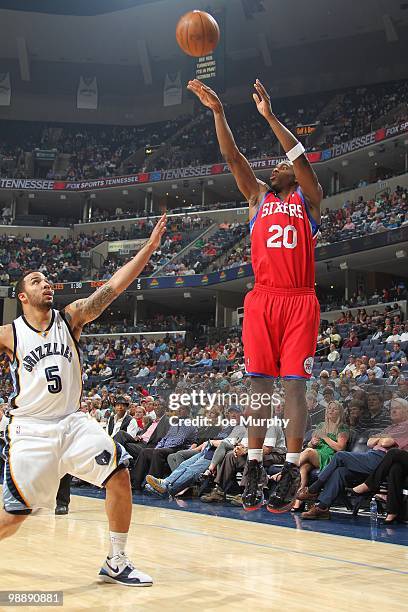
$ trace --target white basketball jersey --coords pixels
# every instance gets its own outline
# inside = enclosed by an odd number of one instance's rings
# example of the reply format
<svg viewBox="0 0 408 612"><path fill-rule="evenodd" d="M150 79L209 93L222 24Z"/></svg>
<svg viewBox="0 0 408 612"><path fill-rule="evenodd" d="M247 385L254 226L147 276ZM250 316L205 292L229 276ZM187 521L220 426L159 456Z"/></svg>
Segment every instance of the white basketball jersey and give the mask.
<svg viewBox="0 0 408 612"><path fill-rule="evenodd" d="M9 414L17 416L32 416L37 418L50 419L60 418L75 412L79 409L82 392L82 362L80 349L60 311L53 310L50 324L45 332L36 330L27 322L23 314L12 323L14 336L14 359L11 365L11 370L14 386L14 392L10 399L10 407Z"/></svg>

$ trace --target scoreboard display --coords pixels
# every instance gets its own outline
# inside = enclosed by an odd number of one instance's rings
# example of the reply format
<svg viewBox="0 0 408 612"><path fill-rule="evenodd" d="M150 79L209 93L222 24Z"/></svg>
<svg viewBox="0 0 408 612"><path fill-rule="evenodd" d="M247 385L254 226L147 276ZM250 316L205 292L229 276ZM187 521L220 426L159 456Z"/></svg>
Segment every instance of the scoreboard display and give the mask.
<svg viewBox="0 0 408 612"><path fill-rule="evenodd" d="M314 133L318 126L318 124L310 124L306 125L300 125L296 126L296 135L300 137L305 136L309 136Z"/></svg>
<svg viewBox="0 0 408 612"><path fill-rule="evenodd" d="M220 29L220 40L214 52L205 56L197 58L192 58L193 64L193 78L203 81L207 85L216 91L221 92L225 90L225 13L224 9L215 10L207 10L216 20Z"/></svg>

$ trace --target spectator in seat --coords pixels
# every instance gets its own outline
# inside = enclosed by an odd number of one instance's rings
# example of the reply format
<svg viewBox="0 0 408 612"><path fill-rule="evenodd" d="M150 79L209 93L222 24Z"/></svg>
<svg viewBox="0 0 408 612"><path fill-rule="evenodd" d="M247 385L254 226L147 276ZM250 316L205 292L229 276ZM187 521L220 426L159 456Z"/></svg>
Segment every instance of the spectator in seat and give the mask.
<svg viewBox="0 0 408 612"><path fill-rule="evenodd" d="M404 482L408 474L408 451L397 448L391 448L377 467L362 484L353 488L353 492L358 495L364 495L376 493L384 481L388 478L388 486L386 502L387 515L383 523L386 524L392 524L401 520L403 512L403 494ZM408 401L401 398L395 398L393 402L393 410L405 411L408 419Z"/></svg>
<svg viewBox="0 0 408 612"><path fill-rule="evenodd" d="M144 427L143 421L143 417L146 415L144 408L141 406L133 403L131 406L129 410L129 414L135 418L137 424L139 429L138 433L143 431Z"/></svg>
<svg viewBox="0 0 408 612"><path fill-rule="evenodd" d="M348 231L353 230L355 229L355 225L351 219L352 218L347 218L346 222L343 227L341 231Z"/></svg>
<svg viewBox="0 0 408 612"><path fill-rule="evenodd" d="M398 393L399 397L406 399L408 399L408 380L404 377L403 379L401 375L398 385Z"/></svg>
<svg viewBox="0 0 408 612"><path fill-rule="evenodd" d="M356 370L356 360L354 356L353 355L349 355L348 360L348 362L344 369L342 370L341 374L344 375L348 372L350 371L352 374L353 375Z"/></svg>
<svg viewBox="0 0 408 612"><path fill-rule="evenodd" d="M150 474L146 476L147 488L150 486L153 490L162 495L174 496L180 493L194 484L198 479L209 467L212 461L217 465L222 460L226 453L226 449L222 443L228 436L242 435L243 428L240 426L233 425L236 421L236 411L229 411L229 414L234 416L230 420L230 425L224 427L220 430L215 438L207 441L203 441L197 448L197 452L189 458L185 460L181 463L172 471L170 475L163 479L157 478ZM214 458L216 452L218 457Z"/></svg>
<svg viewBox="0 0 408 612"><path fill-rule="evenodd" d="M143 366L142 366L136 375L136 378L140 378L148 376L150 372L148 367L149 366L145 365Z"/></svg>
<svg viewBox="0 0 408 612"><path fill-rule="evenodd" d="M367 397L367 407L368 409L361 419L359 427L360 431L366 430L367 432L374 433L383 430L390 425L390 417L389 413L384 406L381 396L377 393L370 392Z"/></svg>
<svg viewBox="0 0 408 612"><path fill-rule="evenodd" d="M216 438L221 431L221 427L218 423L220 417L222 417L222 407L214 405L209 411L206 406L204 411L205 419L205 425L198 427L196 441L187 449L181 450L169 455L167 459L168 464L172 472L182 463L186 460L200 452L203 443L212 438ZM232 430L232 425L229 429Z"/></svg>
<svg viewBox="0 0 408 612"><path fill-rule="evenodd" d="M209 353L205 352L207 353L204 353L202 358L196 363L191 365L191 367L196 367L200 366L211 367L213 363L213 361L210 357Z"/></svg>
<svg viewBox="0 0 408 612"><path fill-rule="evenodd" d="M360 342L355 331L351 331L349 335L349 338L345 340L343 344L343 348L352 348L360 346Z"/></svg>
<svg viewBox="0 0 408 612"><path fill-rule="evenodd" d="M108 377L112 375L112 371L111 367L107 364L105 364L103 368L100 370L99 375L104 377Z"/></svg>
<svg viewBox="0 0 408 612"><path fill-rule="evenodd" d="M333 362L338 361L340 358L340 353L337 351L336 346L333 342L331 345L330 343L330 351L328 355L327 356L327 360Z"/></svg>
<svg viewBox="0 0 408 612"><path fill-rule="evenodd" d="M400 338L400 342L408 342L408 323L405 323L404 327L404 331L401 333Z"/></svg>
<svg viewBox="0 0 408 612"><path fill-rule="evenodd" d="M393 351L391 351L391 361L394 363L400 363L404 360L406 359L406 355L404 351L401 350L401 346L399 342L394 342L393 349Z"/></svg>
<svg viewBox="0 0 408 612"><path fill-rule="evenodd" d="M369 378L367 372L367 367L365 364L361 364L360 367L359 373L355 378L355 382L359 385L366 384L369 380Z"/></svg>
<svg viewBox="0 0 408 612"><path fill-rule="evenodd" d="M367 370L368 381L367 384L377 386L381 386L382 384L380 379L376 377L376 374L374 370L368 369L370 370Z"/></svg>
<svg viewBox="0 0 408 612"><path fill-rule="evenodd" d="M353 492L358 495L365 495L375 493L384 481L388 479L388 486L386 498L386 508L387 514L386 518L382 521L384 525L395 524L393 523L404 522L403 517L403 494L404 484L408 474L408 451L397 448L391 448L377 467L369 476L364 483L353 488Z"/></svg>
<svg viewBox="0 0 408 612"><path fill-rule="evenodd" d="M357 357L355 361L355 368L353 372L352 373L352 377L355 379L360 373L361 367L363 364L363 359L359 357Z"/></svg>
<svg viewBox="0 0 408 612"><path fill-rule="evenodd" d="M157 404L153 404L155 417L147 428L145 426L141 434L137 433L134 438L124 431L120 431L115 435L115 440L122 445L125 449L132 457L135 461L144 448L155 447L157 443L161 440L168 430L170 425L169 420L165 413L166 409L164 404L157 402Z"/></svg>
<svg viewBox="0 0 408 612"><path fill-rule="evenodd" d="M300 488L306 487L310 471L317 468L321 471L330 461L335 453L346 448L350 433L349 428L345 422L344 410L341 403L337 401L331 401L328 405L325 412L325 421L320 423L312 435L312 437L306 448L300 455L300 469L301 479ZM296 500L294 507L295 510L299 510L302 506L300 501Z"/></svg>
<svg viewBox="0 0 408 612"><path fill-rule="evenodd" d="M369 359L369 370L373 371L375 373L375 377L379 379L383 377L384 376L384 372L383 371L380 367L376 365L376 361L373 357Z"/></svg>
<svg viewBox="0 0 408 612"><path fill-rule="evenodd" d="M387 344L394 343L399 343L400 341L399 329L398 327L394 327L392 331L392 334L390 335L386 338L386 342Z"/></svg>
<svg viewBox="0 0 408 612"><path fill-rule="evenodd" d="M126 432L133 440L135 439L138 431L138 427L134 418L128 413L129 403L126 398L122 396L118 396L115 401L114 408L115 415L110 416L107 425L107 433L117 441L115 435L120 431Z"/></svg>
<svg viewBox="0 0 408 612"><path fill-rule="evenodd" d="M377 326L376 330L372 336L371 340L377 340L381 341L383 337L384 333L384 327L382 324Z"/></svg>
<svg viewBox="0 0 408 612"><path fill-rule="evenodd" d="M346 422L351 430L356 430L360 428L360 423L365 411L365 403L362 401L353 399L350 404L347 410Z"/></svg>
<svg viewBox="0 0 408 612"><path fill-rule="evenodd" d="M335 392L333 387L328 385L323 391L322 395L324 396L320 402L321 405L326 409L330 403L334 400L335 400Z"/></svg>
<svg viewBox="0 0 408 612"><path fill-rule="evenodd" d="M148 473L158 478L163 478L169 470L167 460L169 455L183 449L188 448L191 444L195 442L197 435L197 428L188 422L190 414L190 408L186 406L180 406L176 415L172 415L172 421L178 421L170 425L169 429L163 438L156 444L155 448L147 447L143 448L136 458L132 471L132 485L135 490L141 490L143 482Z"/></svg>
<svg viewBox="0 0 408 612"><path fill-rule="evenodd" d="M404 380L404 378L401 374L400 370L397 366L393 366L390 370L390 373L388 378L386 379L385 384L388 385L398 385L400 381L400 379Z"/></svg>
<svg viewBox="0 0 408 612"><path fill-rule="evenodd" d="M301 514L303 519L330 519L330 507L334 501L344 490L351 478L355 478L357 473L362 480L375 470L384 458L389 449L396 447L402 450L408 450L408 403L406 402L401 410L401 397L399 401L391 400L391 410L392 424L380 434L371 437L367 442L368 450L364 452L353 452L341 451L335 454L331 461L321 473L315 483L298 491L298 500L303 501L312 501L316 502L310 510Z"/></svg>
<svg viewBox="0 0 408 612"><path fill-rule="evenodd" d="M319 404L317 399L317 395L314 391L309 391L306 395L306 399L308 414L307 418L306 431L309 431L320 421L322 412L323 412L324 408L321 404Z"/></svg>
<svg viewBox="0 0 408 612"><path fill-rule="evenodd" d="M337 369L333 368L330 372L330 379L335 385L335 389L337 389L338 390L341 383L341 380L339 376L339 372Z"/></svg>
<svg viewBox="0 0 408 612"><path fill-rule="evenodd" d="M223 502L226 494L236 482L236 476L239 471L243 470L243 476L239 487L244 487L246 483L246 472L245 467L247 463L246 457L248 449L248 440L245 436L241 441L234 449L227 452L222 462L218 467L216 476L214 480L215 485L211 492L200 497L204 503ZM263 447L263 463L264 467L283 463L286 451L286 445L284 433L281 427L272 425L267 430ZM229 501L232 501L236 505L242 506L242 499L240 494L229 497Z"/></svg>

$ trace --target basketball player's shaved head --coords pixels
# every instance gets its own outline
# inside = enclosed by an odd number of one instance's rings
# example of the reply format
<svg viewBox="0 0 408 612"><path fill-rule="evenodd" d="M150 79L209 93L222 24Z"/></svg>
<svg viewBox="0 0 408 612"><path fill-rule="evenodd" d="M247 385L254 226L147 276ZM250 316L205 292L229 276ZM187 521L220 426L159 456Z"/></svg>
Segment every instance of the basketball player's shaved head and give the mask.
<svg viewBox="0 0 408 612"><path fill-rule="evenodd" d="M52 284L45 276L42 272L36 271L31 271L24 274L17 283L16 288L16 294L22 305L23 309L26 304L42 310L48 310L52 307L54 292Z"/></svg>
<svg viewBox="0 0 408 612"><path fill-rule="evenodd" d="M270 176L270 184L272 188L275 193L285 190L298 184L297 183L294 170L293 163L288 160L281 162L274 167Z"/></svg>

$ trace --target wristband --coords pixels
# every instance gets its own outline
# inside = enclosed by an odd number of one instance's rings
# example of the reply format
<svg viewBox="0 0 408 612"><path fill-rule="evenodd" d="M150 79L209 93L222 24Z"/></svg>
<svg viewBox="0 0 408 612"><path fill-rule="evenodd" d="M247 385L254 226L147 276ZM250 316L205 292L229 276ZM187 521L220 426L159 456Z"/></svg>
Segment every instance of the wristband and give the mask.
<svg viewBox="0 0 408 612"><path fill-rule="evenodd" d="M298 142L291 150L286 153L286 155L288 158L292 163L305 152L305 149L301 142Z"/></svg>

